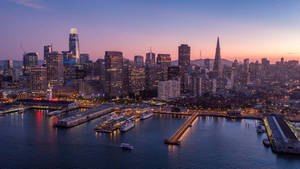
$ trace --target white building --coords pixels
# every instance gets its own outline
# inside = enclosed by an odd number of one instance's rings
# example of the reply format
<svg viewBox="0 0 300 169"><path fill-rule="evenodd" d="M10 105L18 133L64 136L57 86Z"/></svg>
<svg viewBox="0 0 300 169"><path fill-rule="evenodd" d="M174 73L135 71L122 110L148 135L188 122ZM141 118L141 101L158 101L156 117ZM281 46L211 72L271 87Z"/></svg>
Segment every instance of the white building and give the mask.
<svg viewBox="0 0 300 169"><path fill-rule="evenodd" d="M169 80L167 81L160 81L158 84L158 98L161 100L166 100L173 99L179 97L180 97L180 81L176 80Z"/></svg>

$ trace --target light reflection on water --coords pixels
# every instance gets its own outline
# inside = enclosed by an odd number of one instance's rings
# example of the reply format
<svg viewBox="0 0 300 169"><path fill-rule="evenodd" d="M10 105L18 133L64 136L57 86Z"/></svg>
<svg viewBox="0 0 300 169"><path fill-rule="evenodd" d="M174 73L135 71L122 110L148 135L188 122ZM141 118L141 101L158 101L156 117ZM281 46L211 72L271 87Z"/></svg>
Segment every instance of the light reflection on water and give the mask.
<svg viewBox="0 0 300 169"><path fill-rule="evenodd" d="M0 147L1 151L0 156L1 161L0 168L24 168L24 166L33 166L37 168L209 168L265 168L276 169L288 167L290 169L299 168L300 164L299 158L292 156L280 156L272 153L270 149L265 148L262 144L262 140L266 135L257 135L255 130L256 120L232 120L219 117L200 116L188 130L181 139L182 143L180 146L168 145L164 145L164 140L172 136L187 119L187 116L181 116L159 115L155 116L150 119L136 122L135 127L124 134L118 130L110 134L104 133L98 133L93 130L99 121L94 120L85 124L69 129L59 129L52 127L57 119L47 117L45 112L32 112L28 111L23 114L14 113L0 118ZM123 152L118 146L123 142L128 142L136 148L131 152Z"/></svg>

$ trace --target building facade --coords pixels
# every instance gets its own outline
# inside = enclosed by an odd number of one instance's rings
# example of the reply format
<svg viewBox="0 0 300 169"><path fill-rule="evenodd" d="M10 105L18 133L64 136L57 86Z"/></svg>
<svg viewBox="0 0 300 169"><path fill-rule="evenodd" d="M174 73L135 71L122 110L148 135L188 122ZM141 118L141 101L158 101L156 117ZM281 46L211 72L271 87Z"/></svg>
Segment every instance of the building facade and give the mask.
<svg viewBox="0 0 300 169"><path fill-rule="evenodd" d="M119 97L122 95L123 91L123 66L123 56L122 52L114 51L106 51L105 54L105 96L108 97Z"/></svg>

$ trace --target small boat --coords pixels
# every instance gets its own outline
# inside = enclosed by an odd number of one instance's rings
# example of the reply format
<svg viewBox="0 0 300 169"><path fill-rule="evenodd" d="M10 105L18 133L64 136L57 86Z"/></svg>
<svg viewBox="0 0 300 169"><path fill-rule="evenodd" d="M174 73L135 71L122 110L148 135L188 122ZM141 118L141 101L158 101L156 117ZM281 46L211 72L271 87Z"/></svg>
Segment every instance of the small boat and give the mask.
<svg viewBox="0 0 300 169"><path fill-rule="evenodd" d="M125 132L129 130L135 126L134 122L130 120L126 121L120 128L121 132Z"/></svg>
<svg viewBox="0 0 300 169"><path fill-rule="evenodd" d="M267 147L271 146L270 145L270 142L268 138L264 138L266 139L263 139L263 144Z"/></svg>
<svg viewBox="0 0 300 169"><path fill-rule="evenodd" d="M127 143L121 143L120 148L122 148L124 150L133 150L134 148L134 147Z"/></svg>
<svg viewBox="0 0 300 169"><path fill-rule="evenodd" d="M141 114L141 119L144 120L153 116L153 112L151 111L147 111Z"/></svg>
<svg viewBox="0 0 300 169"><path fill-rule="evenodd" d="M256 129L257 133L259 133L260 134L265 132L265 130L262 125L259 125L259 127L258 125Z"/></svg>

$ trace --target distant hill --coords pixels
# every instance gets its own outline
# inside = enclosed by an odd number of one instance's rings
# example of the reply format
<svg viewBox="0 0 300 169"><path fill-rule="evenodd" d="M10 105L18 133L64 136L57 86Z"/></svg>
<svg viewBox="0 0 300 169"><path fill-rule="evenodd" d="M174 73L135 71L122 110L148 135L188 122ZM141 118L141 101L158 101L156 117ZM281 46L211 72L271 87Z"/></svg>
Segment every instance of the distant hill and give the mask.
<svg viewBox="0 0 300 169"><path fill-rule="evenodd" d="M192 64L202 67L204 67L204 59L198 59L196 60L192 60L191 63ZM227 66L232 66L232 64L233 62L229 60L225 59L222 59L222 66L226 65ZM171 65L178 65L178 61L176 60L177 61L172 61ZM210 59L211 66L212 64L213 66L214 60L215 59Z"/></svg>

